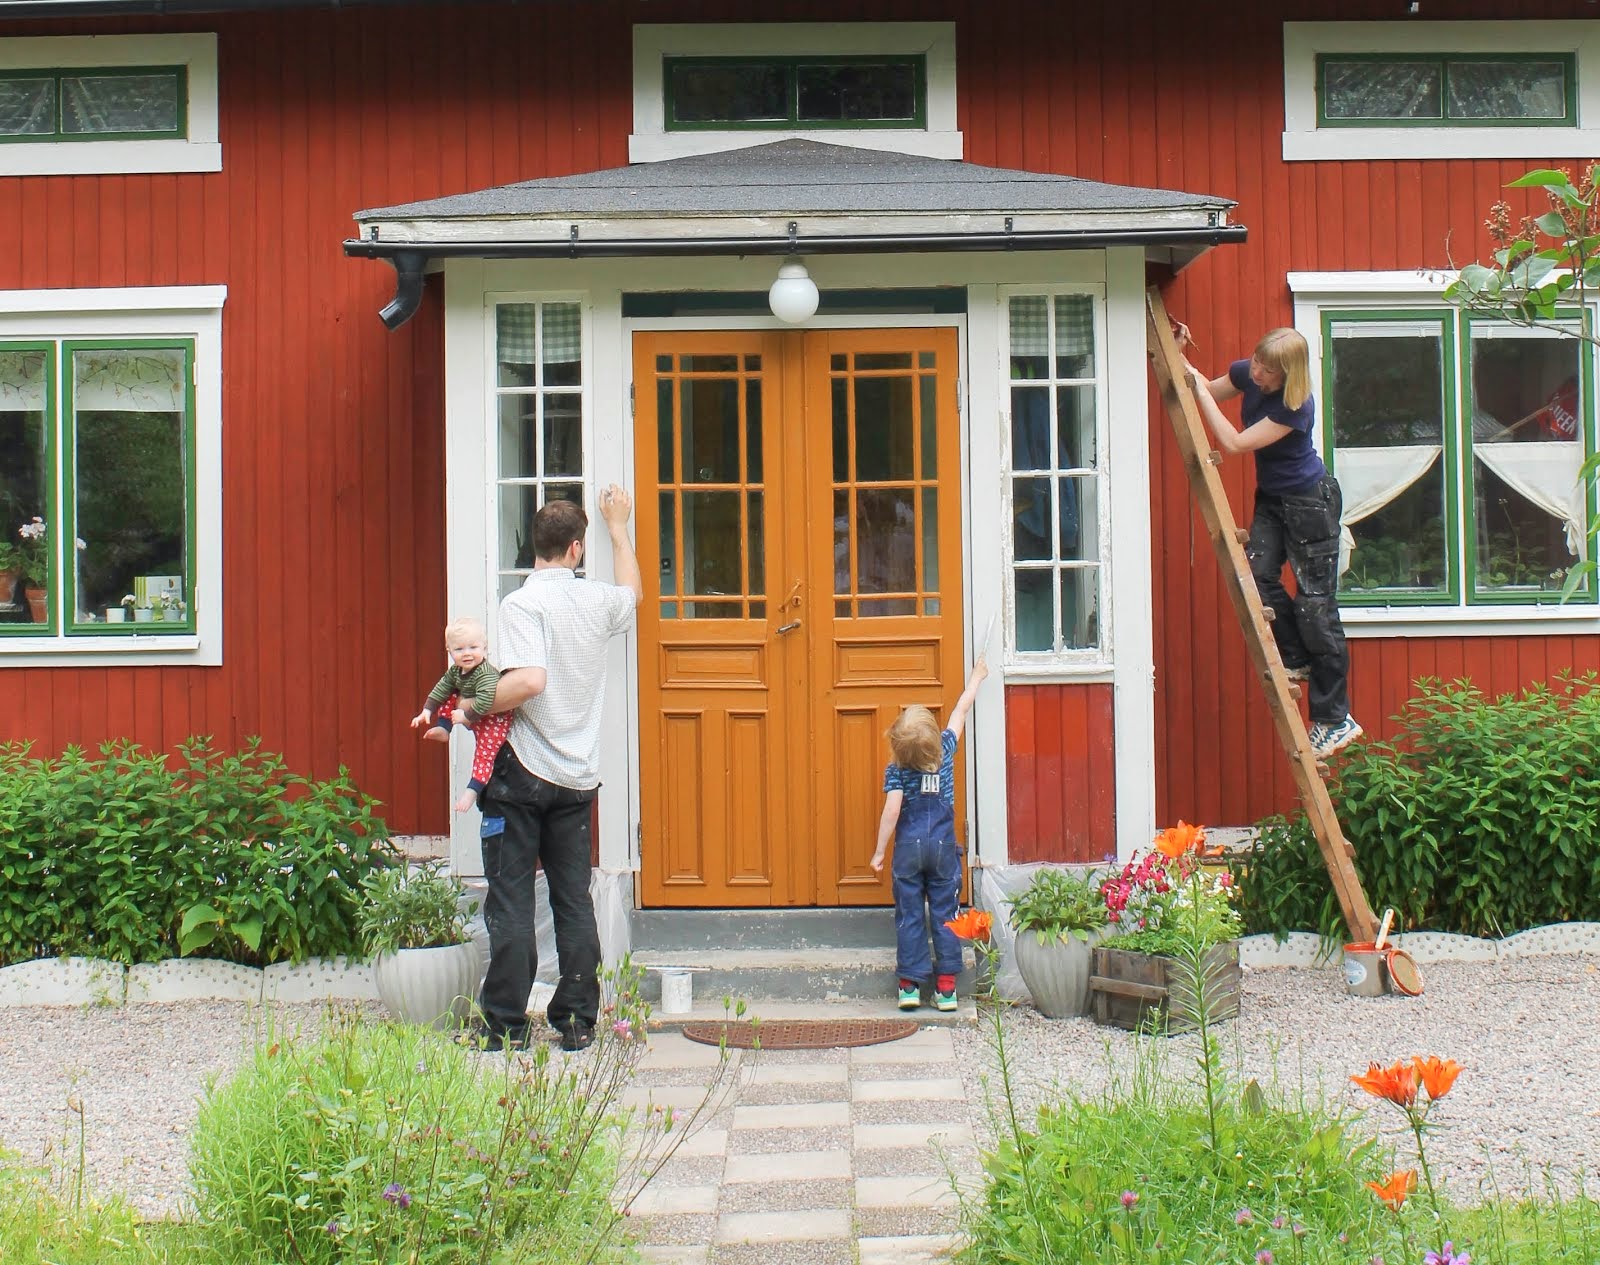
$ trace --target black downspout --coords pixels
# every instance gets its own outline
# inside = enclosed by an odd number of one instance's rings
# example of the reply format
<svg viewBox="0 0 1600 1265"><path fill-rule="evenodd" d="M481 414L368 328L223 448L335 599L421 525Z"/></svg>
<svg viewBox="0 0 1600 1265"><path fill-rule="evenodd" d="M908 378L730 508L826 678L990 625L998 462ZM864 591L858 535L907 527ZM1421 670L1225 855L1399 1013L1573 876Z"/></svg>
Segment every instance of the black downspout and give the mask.
<svg viewBox="0 0 1600 1265"><path fill-rule="evenodd" d="M396 291L393 299L380 311L380 318L390 331L398 328L412 318L420 307L425 285L425 270L429 261L428 255L421 251L403 250L397 252L389 258L397 273Z"/></svg>

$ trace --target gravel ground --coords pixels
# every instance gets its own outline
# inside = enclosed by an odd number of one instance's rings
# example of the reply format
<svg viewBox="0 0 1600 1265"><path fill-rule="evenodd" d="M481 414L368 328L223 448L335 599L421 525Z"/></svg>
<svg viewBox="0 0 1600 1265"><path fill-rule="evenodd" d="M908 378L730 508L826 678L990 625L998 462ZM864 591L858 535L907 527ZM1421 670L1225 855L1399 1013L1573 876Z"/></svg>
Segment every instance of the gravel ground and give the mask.
<svg viewBox="0 0 1600 1265"><path fill-rule="evenodd" d="M1224 1028L1225 1056L1247 1075L1292 1094L1302 1088L1353 1111L1374 1105L1348 1078L1374 1061L1386 1063L1418 1053L1454 1058L1466 1068L1436 1117L1442 1126L1430 1139L1430 1161L1460 1199L1474 1199L1491 1161L1502 1189L1525 1189L1527 1174L1547 1164L1563 1170L1600 1171L1600 967L1592 957L1574 955L1426 966L1423 997L1352 998L1346 995L1338 967L1245 969L1242 1023ZM1090 1094L1107 1084L1109 1067L1127 1068L1136 1044L1132 1035L1082 1020L1051 1021L1022 1006L1007 1013L1006 1036L1013 1073L1028 1119L1039 1102L1059 1097L1059 1086ZM971 1099L982 1102L984 1076L995 1085L991 1030L982 1024L957 1036L958 1058ZM1157 1042L1169 1056L1168 1075L1190 1078L1196 1041L1177 1037ZM1405 1159L1410 1138L1393 1109L1381 1103L1367 1121L1397 1143ZM977 1127L987 1133L987 1113L980 1106Z"/></svg>

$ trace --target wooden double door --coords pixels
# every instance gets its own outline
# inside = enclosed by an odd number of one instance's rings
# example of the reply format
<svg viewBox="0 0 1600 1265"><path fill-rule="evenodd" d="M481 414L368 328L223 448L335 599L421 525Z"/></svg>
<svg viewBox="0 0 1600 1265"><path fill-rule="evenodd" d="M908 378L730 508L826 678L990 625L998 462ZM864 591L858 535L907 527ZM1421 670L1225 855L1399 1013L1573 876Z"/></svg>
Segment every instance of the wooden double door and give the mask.
<svg viewBox="0 0 1600 1265"><path fill-rule="evenodd" d="M957 338L953 329L637 333L634 342L637 532L645 596L639 619L642 903L655 907L837 906L893 903L888 880L870 869L881 805L886 730L904 705L921 702L945 716L963 686L962 552ZM964 840L966 787L958 774L956 819Z"/></svg>

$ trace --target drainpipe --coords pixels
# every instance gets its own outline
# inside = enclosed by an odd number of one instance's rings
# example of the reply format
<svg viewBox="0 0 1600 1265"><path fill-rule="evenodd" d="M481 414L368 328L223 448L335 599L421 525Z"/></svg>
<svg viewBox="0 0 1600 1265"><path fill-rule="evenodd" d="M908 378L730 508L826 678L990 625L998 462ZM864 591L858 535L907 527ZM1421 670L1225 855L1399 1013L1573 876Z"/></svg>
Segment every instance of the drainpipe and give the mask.
<svg viewBox="0 0 1600 1265"><path fill-rule="evenodd" d="M420 306L425 287L425 271L429 261L428 255L422 251L400 250L388 258L398 274L394 298L380 311L380 317L387 328L394 331L414 316Z"/></svg>

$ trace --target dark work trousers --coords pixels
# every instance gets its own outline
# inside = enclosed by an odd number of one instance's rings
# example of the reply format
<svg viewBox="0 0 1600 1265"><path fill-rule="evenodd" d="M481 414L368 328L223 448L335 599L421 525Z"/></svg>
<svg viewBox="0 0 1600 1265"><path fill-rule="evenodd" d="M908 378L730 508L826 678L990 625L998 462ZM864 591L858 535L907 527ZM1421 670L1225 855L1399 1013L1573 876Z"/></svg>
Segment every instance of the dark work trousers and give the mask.
<svg viewBox="0 0 1600 1265"><path fill-rule="evenodd" d="M570 1020L592 1028L598 1019L601 949L590 892L591 854L591 805L598 790L576 790L552 784L526 771L509 742L502 747L482 799L484 872L488 888L484 914L490 940L490 959L479 1001L491 1036L522 1040L527 1030L526 1009L538 962L535 932L535 865L542 865L546 877L560 969L559 982L546 1010L550 1025L564 1032Z"/></svg>
<svg viewBox="0 0 1600 1265"><path fill-rule="evenodd" d="M1284 494L1257 492L1247 554L1261 600L1276 613L1271 628L1280 654L1287 667L1310 665L1309 711L1312 722L1332 725L1342 722L1348 714L1348 653L1337 604L1338 565L1342 495L1332 474L1302 493ZM1298 593L1291 601L1281 579L1286 560L1295 574Z"/></svg>

